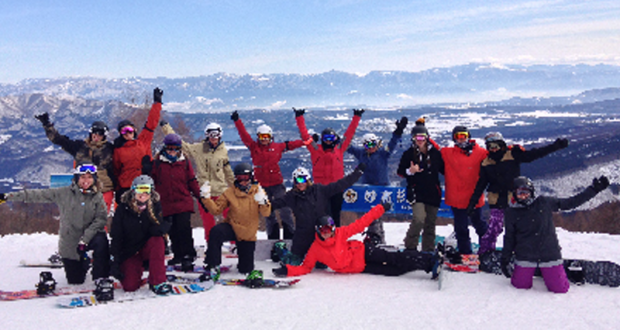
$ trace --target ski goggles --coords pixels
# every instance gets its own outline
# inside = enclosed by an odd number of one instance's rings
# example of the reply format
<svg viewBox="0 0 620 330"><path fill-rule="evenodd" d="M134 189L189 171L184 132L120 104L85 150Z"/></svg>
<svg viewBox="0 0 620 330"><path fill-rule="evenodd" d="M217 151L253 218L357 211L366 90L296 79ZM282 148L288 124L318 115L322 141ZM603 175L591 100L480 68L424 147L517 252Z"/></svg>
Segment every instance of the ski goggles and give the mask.
<svg viewBox="0 0 620 330"><path fill-rule="evenodd" d="M262 133L258 134L259 141L260 140L270 140L272 139L272 135L268 133Z"/></svg>
<svg viewBox="0 0 620 330"><path fill-rule="evenodd" d="M235 177L238 182L247 181L249 181L251 179L251 175L249 174L239 174L241 175L236 175Z"/></svg>
<svg viewBox="0 0 620 330"><path fill-rule="evenodd" d="M469 133L465 132L458 132L454 134L454 138L455 140L468 139L469 137Z"/></svg>
<svg viewBox="0 0 620 330"><path fill-rule="evenodd" d="M130 126L126 126L121 129L120 134L123 135L130 133L134 133L135 131L136 130L132 127Z"/></svg>
<svg viewBox="0 0 620 330"><path fill-rule="evenodd" d="M102 129L95 129L90 131L91 134L96 134L101 136L105 136L107 133L107 131Z"/></svg>
<svg viewBox="0 0 620 330"><path fill-rule="evenodd" d="M376 147L378 146L376 145L378 145L376 141L368 141L370 142L366 142L364 145L366 149L370 149Z"/></svg>
<svg viewBox="0 0 620 330"><path fill-rule="evenodd" d="M518 198L523 200L529 198L531 195L531 190L525 187L521 187L516 189L515 194L517 197Z"/></svg>
<svg viewBox="0 0 620 330"><path fill-rule="evenodd" d="M426 141L428 137L426 134L417 134L412 137L413 142L414 141Z"/></svg>
<svg viewBox="0 0 620 330"><path fill-rule="evenodd" d="M336 135L332 134L326 134L322 136L322 140L328 142L334 142L336 139Z"/></svg>
<svg viewBox="0 0 620 330"><path fill-rule="evenodd" d="M500 149L501 147L498 143L492 142L486 144L487 150L491 151L495 151Z"/></svg>
<svg viewBox="0 0 620 330"><path fill-rule="evenodd" d="M334 231L334 226L326 225L324 225L319 227L319 232L322 234L328 234Z"/></svg>
<svg viewBox="0 0 620 330"><path fill-rule="evenodd" d="M151 194L152 187L151 186L151 185L146 184L143 184L139 185L132 187L135 192L138 193L143 194L141 193Z"/></svg>
<svg viewBox="0 0 620 330"><path fill-rule="evenodd" d="M304 183L308 182L308 177L306 176L298 176L294 178L295 183Z"/></svg>
<svg viewBox="0 0 620 330"><path fill-rule="evenodd" d="M210 138L220 138L222 134L221 135L221 131L217 130L206 131L206 136Z"/></svg>
<svg viewBox="0 0 620 330"><path fill-rule="evenodd" d="M97 166L96 166L92 164L83 164L85 165L80 165L75 169L75 173L80 174L90 173L91 174L96 174L97 170Z"/></svg>
<svg viewBox="0 0 620 330"><path fill-rule="evenodd" d="M167 151L180 151L182 149L181 146L173 145L169 145L165 146L165 148Z"/></svg>

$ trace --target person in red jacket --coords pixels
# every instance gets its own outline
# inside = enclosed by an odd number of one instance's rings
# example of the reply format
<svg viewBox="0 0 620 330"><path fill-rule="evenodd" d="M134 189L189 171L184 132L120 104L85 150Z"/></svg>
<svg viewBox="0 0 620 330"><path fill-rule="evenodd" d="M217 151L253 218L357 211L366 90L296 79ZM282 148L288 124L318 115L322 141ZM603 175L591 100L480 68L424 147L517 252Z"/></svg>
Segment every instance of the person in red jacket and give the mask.
<svg viewBox="0 0 620 330"><path fill-rule="evenodd" d="M230 117L234 122L243 143L247 146L250 151L255 173L255 177L267 194L270 200L283 196L286 192L279 163L284 152L299 148L310 143L312 141L309 137L306 143L301 140L278 142L274 142L272 128L266 125L260 125L257 129L257 137L256 141L252 139L239 116L238 111L234 111ZM292 239L295 228L291 208L284 207L279 210L282 224L284 239ZM268 239L280 239L280 232L275 212L272 212L266 219L266 229Z"/></svg>
<svg viewBox="0 0 620 330"><path fill-rule="evenodd" d="M317 262L323 263L337 273L366 273L390 276L398 276L414 270L423 270L427 272L433 272L433 278L437 277L437 269L441 259L438 253L431 253L405 250L393 252L384 250L370 243L366 244L356 240L348 240L351 236L360 233L387 210L391 208L391 203L384 203L375 206L367 213L353 223L347 226L336 228L333 219L328 216L318 218L316 226L316 237L302 264L298 266L290 265L283 265L279 268L273 269L273 273L278 276L297 276L310 273Z"/></svg>
<svg viewBox="0 0 620 330"><path fill-rule="evenodd" d="M171 242L171 249L174 255L173 259L169 260L168 265L181 264L183 270L193 270L193 261L196 256L190 220L191 215L194 211L194 203L192 195L196 198L200 198L200 188L190 161L185 156L181 150L182 138L176 134L167 134L163 140L164 146L161 151L157 154L153 163L151 175L155 183L155 188L159 193L161 197L163 221L171 223L169 234Z"/></svg>
<svg viewBox="0 0 620 330"><path fill-rule="evenodd" d="M468 129L463 126L456 126L453 130L452 135L454 143L454 147L445 147L440 150L444 163L445 193L445 203L452 207L454 218L454 225L457 241L457 245L459 253L464 254L472 254L471 244L468 227L470 220L476 231L480 239L487 231L487 223L481 219L481 208L484 204L484 196L481 195L475 206L475 208L469 216L467 210L470 197L473 193L477 182L479 178L480 166L481 162L487 157L488 151L478 145L475 141L470 139L470 134Z"/></svg>
<svg viewBox="0 0 620 330"><path fill-rule="evenodd" d="M153 95L154 102L149 113L144 129L138 134L135 126L130 120L122 120L117 127L120 136L114 140L114 152L113 156L114 174L117 179L115 191L115 198L117 203L120 203L120 198L123 193L131 188L131 184L134 178L143 174L143 159L150 162L152 154L151 145L155 130L158 124L162 107L162 101L163 91L155 87Z"/></svg>
<svg viewBox="0 0 620 330"><path fill-rule="evenodd" d="M327 128L323 130L320 138L321 144L314 142L310 143L307 147L311 155L312 169L314 177L314 182L325 185L336 181L344 177L344 164L343 157L352 140L362 115L366 111L363 109L353 109L353 117L342 139L337 134L332 128ZM341 193L332 196L330 202L330 214L334 220L337 227L340 227L340 212L342 208L343 197ZM293 108L302 140L306 141L312 137L309 134L306 126L304 117L305 109L297 109Z"/></svg>

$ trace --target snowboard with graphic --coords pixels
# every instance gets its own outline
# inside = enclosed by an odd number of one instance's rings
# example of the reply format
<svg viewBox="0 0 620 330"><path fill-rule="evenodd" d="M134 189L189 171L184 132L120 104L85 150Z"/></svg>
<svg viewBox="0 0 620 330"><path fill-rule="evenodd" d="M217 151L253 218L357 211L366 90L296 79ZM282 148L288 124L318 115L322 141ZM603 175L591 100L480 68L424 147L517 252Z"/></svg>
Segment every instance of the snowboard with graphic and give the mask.
<svg viewBox="0 0 620 330"><path fill-rule="evenodd" d="M9 301L29 299L40 298L54 297L68 295L80 294L87 293L91 293L94 289L93 285L88 286L82 285L77 286L69 286L57 288L52 292L48 294L40 295L38 294L36 289L31 290L11 291L0 291L0 301ZM115 289L121 289L120 283L115 282L114 285Z"/></svg>

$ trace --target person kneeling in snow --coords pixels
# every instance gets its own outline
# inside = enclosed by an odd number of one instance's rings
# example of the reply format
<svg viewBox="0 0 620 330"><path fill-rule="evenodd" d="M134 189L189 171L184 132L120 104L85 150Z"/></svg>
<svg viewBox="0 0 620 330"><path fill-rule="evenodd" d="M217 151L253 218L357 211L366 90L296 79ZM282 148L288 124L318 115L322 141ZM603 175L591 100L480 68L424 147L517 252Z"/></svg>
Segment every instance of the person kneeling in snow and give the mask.
<svg viewBox="0 0 620 330"><path fill-rule="evenodd" d="M328 216L320 217L316 223L316 237L301 266L287 265L273 269L273 273L278 276L297 276L306 274L311 272L317 262L322 262L337 273L366 273L390 276L398 276L414 270L423 270L427 272L433 271L434 278L440 261L438 254L406 250L394 252L387 251L377 247L370 243L363 243L357 240L348 240L351 236L360 233L387 210L391 208L391 203L383 203L374 207L367 213L350 225L336 228L333 219Z"/></svg>
<svg viewBox="0 0 620 330"><path fill-rule="evenodd" d="M565 272L556 231L552 219L552 213L559 210L569 210L577 207L594 197L598 193L609 186L609 181L607 177L603 176L593 179L593 183L582 192L572 197L564 199L544 196L535 198L535 189L530 179L521 176L514 179L514 192L508 208L505 214L505 227L504 243L502 251L501 268L505 276L511 279L512 285L519 289L531 289L533 282L533 278L536 267L540 268L543 278L548 290L557 293L566 293L570 285ZM508 266L513 253L515 257L515 264L514 273L510 273Z"/></svg>

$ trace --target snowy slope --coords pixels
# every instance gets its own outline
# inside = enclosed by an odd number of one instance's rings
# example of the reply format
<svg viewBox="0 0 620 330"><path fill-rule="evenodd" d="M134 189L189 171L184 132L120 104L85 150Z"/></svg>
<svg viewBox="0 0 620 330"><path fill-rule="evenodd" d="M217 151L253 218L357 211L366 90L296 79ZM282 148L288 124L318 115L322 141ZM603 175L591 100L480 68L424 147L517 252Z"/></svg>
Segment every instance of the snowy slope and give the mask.
<svg viewBox="0 0 620 330"><path fill-rule="evenodd" d="M462 329L616 329L619 321L620 293L618 289L593 285L571 288L568 294L556 295L547 292L541 279L535 279L534 288L526 291L513 289L505 277L487 274L448 273L443 290L438 292L436 282L431 281L429 275L422 272L413 272L400 277L387 277L363 274L345 275L322 271L314 271L293 288L282 290L251 290L240 287L217 287L207 293L144 300L123 304L112 304L83 309L68 310L55 308L55 298L0 303L0 311L3 329L160 329L168 328L199 329ZM36 234L32 235L11 235L0 238L0 263L4 271L0 273L0 285L3 290L32 289L40 270L16 267L21 258L45 259L56 249L57 239L56 235ZM570 233L560 229L558 233L566 257L606 259L619 263L620 235ZM385 226L388 243L398 244L404 236L408 224L388 222ZM258 261L257 267L269 274L275 263ZM51 270L60 285L66 284L62 270ZM202 229L195 229L194 236L197 244L204 244ZM447 235L453 231L451 226L437 227L438 234ZM238 275L234 272L226 276ZM477 239L472 231L472 238Z"/></svg>

